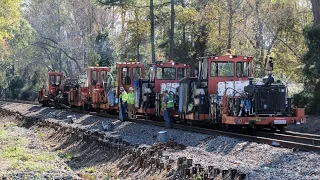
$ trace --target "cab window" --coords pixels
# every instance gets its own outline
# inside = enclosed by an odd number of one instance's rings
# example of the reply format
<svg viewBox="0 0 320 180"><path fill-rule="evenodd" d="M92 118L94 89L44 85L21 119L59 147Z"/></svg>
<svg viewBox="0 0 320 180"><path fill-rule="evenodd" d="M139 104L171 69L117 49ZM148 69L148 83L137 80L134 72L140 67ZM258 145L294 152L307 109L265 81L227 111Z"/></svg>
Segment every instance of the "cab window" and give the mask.
<svg viewBox="0 0 320 180"><path fill-rule="evenodd" d="M140 67L136 67L134 68L133 69L133 76L134 80L141 77L141 68Z"/></svg>
<svg viewBox="0 0 320 180"><path fill-rule="evenodd" d="M188 76L189 70L188 68L178 68L178 72L177 77L178 75L178 80L180 80Z"/></svg>
<svg viewBox="0 0 320 180"><path fill-rule="evenodd" d="M162 80L175 80L176 78L176 68L163 67L162 69L162 67L158 67L156 73L156 75L157 79Z"/></svg>
<svg viewBox="0 0 320 180"><path fill-rule="evenodd" d="M149 74L149 78L150 82L154 82L155 78L155 70L153 66L151 68L150 66Z"/></svg>
<svg viewBox="0 0 320 180"><path fill-rule="evenodd" d="M97 82L98 78L98 76L97 71L92 71L91 74L91 80L93 83L94 86Z"/></svg>
<svg viewBox="0 0 320 180"><path fill-rule="evenodd" d="M62 78L59 74L56 78L56 82L57 84L61 84L61 80Z"/></svg>
<svg viewBox="0 0 320 180"><path fill-rule="evenodd" d="M55 85L55 76L54 75L50 75L49 80L50 80L50 84L53 85Z"/></svg>
<svg viewBox="0 0 320 180"><path fill-rule="evenodd" d="M107 78L107 72L105 71L101 71L100 74L100 78L102 82L106 82Z"/></svg>
<svg viewBox="0 0 320 180"><path fill-rule="evenodd" d="M211 71L210 73L211 77L233 77L234 75L234 63L232 62L211 62L210 67Z"/></svg>
<svg viewBox="0 0 320 180"><path fill-rule="evenodd" d="M237 62L236 65L236 71L237 77L249 77L250 75L250 63L248 62Z"/></svg>
<svg viewBox="0 0 320 180"><path fill-rule="evenodd" d="M130 69L129 67L125 67L121 69L122 77L121 83L124 85L129 85L131 84Z"/></svg>

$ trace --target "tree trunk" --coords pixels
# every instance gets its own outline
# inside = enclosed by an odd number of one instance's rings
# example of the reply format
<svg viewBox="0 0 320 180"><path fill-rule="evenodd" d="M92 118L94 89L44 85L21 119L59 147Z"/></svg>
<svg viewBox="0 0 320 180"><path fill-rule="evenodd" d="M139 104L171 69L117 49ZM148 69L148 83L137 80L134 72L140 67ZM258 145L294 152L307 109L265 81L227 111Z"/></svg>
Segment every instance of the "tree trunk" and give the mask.
<svg viewBox="0 0 320 180"><path fill-rule="evenodd" d="M218 35L220 41L221 39L221 28L222 14L220 9L221 5L220 0L218 2L219 9L218 7L218 17L219 15L218 22ZM220 42L219 47L218 52L219 50L218 54L221 55L222 53L222 49L221 44Z"/></svg>
<svg viewBox="0 0 320 180"><path fill-rule="evenodd" d="M233 17L233 11L232 4L232 0L228 0L227 3L229 11L229 15L228 30L228 40L227 49L231 49L232 47L232 33Z"/></svg>
<svg viewBox="0 0 320 180"><path fill-rule="evenodd" d="M121 32L123 35L124 31L125 21L126 11L124 10L124 6L122 6L121 9Z"/></svg>
<svg viewBox="0 0 320 180"><path fill-rule="evenodd" d="M136 27L137 35L138 35L137 40L137 61L140 62L140 46L141 40L140 36L141 36L139 32L139 15L138 10L136 7L135 12Z"/></svg>
<svg viewBox="0 0 320 180"><path fill-rule="evenodd" d="M256 0L255 3L255 15L257 20L256 29L256 53L255 57L258 58L258 61L260 65L260 74L261 76L265 76L264 56L263 33L263 25L262 18L261 20L259 9L260 11L260 0Z"/></svg>
<svg viewBox="0 0 320 180"><path fill-rule="evenodd" d="M314 26L320 25L320 1L318 0L311 0L313 13L314 21Z"/></svg>
<svg viewBox="0 0 320 180"><path fill-rule="evenodd" d="M137 45L137 61L140 62L140 42L138 42Z"/></svg>
<svg viewBox="0 0 320 180"><path fill-rule="evenodd" d="M154 22L154 7L153 0L150 0L150 15L151 31L151 40L152 56L152 63L156 62L155 61L155 43L154 45L155 38L154 25L155 27Z"/></svg>
<svg viewBox="0 0 320 180"><path fill-rule="evenodd" d="M267 67L268 59L269 55L270 57L271 51L277 39L280 32L281 31L277 30L269 46L268 47L266 57L264 59L264 67ZM263 76L267 75L265 73L265 72L266 71L262 71L264 72Z"/></svg>
<svg viewBox="0 0 320 180"><path fill-rule="evenodd" d="M60 43L61 35L61 21L60 16L61 18L60 13L60 0L58 2L58 31L57 29L58 33L58 43ZM59 68L59 72L62 72L62 56L61 58L62 54L60 48L58 51L58 56ZM58 45L59 47L59 44Z"/></svg>
<svg viewBox="0 0 320 180"><path fill-rule="evenodd" d="M174 4L174 0L171 0L171 22L170 37L170 60L173 60L174 58L174 25L175 19Z"/></svg>

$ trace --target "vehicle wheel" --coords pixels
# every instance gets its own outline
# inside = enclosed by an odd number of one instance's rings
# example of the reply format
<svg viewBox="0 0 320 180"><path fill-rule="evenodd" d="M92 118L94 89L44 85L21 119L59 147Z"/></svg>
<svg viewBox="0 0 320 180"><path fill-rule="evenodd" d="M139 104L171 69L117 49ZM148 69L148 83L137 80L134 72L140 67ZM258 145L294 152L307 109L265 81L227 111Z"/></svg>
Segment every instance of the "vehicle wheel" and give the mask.
<svg viewBox="0 0 320 180"><path fill-rule="evenodd" d="M91 104L85 104L84 107L85 111L90 111L92 109Z"/></svg>
<svg viewBox="0 0 320 180"><path fill-rule="evenodd" d="M42 106L45 107L49 106L48 105L48 102L47 101L43 101L43 102Z"/></svg>
<svg viewBox="0 0 320 180"><path fill-rule="evenodd" d="M281 133L285 133L286 131L286 129L284 125L282 125L277 128L279 129Z"/></svg>
<svg viewBox="0 0 320 180"><path fill-rule="evenodd" d="M276 132L276 128L273 124L271 127L272 128L270 128L272 133L275 133Z"/></svg>

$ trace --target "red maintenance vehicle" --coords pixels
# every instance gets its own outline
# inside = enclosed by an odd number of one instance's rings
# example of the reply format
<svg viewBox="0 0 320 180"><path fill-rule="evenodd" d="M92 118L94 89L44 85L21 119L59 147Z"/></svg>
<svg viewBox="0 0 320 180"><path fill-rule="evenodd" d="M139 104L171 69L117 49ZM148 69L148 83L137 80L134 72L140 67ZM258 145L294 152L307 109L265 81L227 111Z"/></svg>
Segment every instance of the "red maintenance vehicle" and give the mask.
<svg viewBox="0 0 320 180"><path fill-rule="evenodd" d="M118 110L118 106L115 100L119 92L120 87L124 87L127 91L132 85L133 80L134 82L134 77L138 77L142 76L144 72L144 68L142 63L136 62L117 62L116 65L116 83L110 72L112 68L106 67L89 67L87 71L87 81L83 87L78 86L71 89L69 93L68 100L70 105L75 106L82 106L86 109L104 110L114 114Z"/></svg>
<svg viewBox="0 0 320 180"><path fill-rule="evenodd" d="M139 91L140 89L140 97L137 101L138 101L139 107L136 113L145 114L152 116L162 116L163 114L161 110L161 99L163 91L166 90L174 96L177 95L177 91L179 86L179 80L188 77L190 73L190 65L188 64L180 63L171 61L167 62L159 61L154 64L149 64L149 70L148 79L141 79L140 86ZM179 106L176 102L175 107ZM175 109L172 113L175 115Z"/></svg>
<svg viewBox="0 0 320 180"><path fill-rule="evenodd" d="M133 82L138 79L142 78L144 75L144 67L142 63L138 62L117 62L116 65L116 71L117 69L116 76L116 89L117 95L121 86L122 87L123 87L127 92L129 88L133 86Z"/></svg>
<svg viewBox="0 0 320 180"><path fill-rule="evenodd" d="M68 98L69 105L74 106L83 107L86 109L107 109L111 108L108 103L106 95L106 85L108 74L109 73L110 75L110 70L112 70L108 67L88 67L87 72L87 78L84 84L84 85L77 84L77 85L70 89L69 93Z"/></svg>
<svg viewBox="0 0 320 180"><path fill-rule="evenodd" d="M272 76L273 64L271 58L269 62L269 76L263 79L263 82L253 83L252 72L252 57L244 56L237 56L230 54L222 56L213 56L201 58L199 62L199 77L194 77L186 78L180 81L179 92L179 113L180 119L199 122L204 121L208 121L221 127L240 127L244 129L249 128L262 128L267 127L273 130L279 129L283 131L288 124L297 123L305 123L305 118L304 109L299 108L293 109L291 103L291 98L287 98L287 90L286 86L280 83L275 83Z"/></svg>
<svg viewBox="0 0 320 180"><path fill-rule="evenodd" d="M55 99L56 97L59 93L64 91L64 73L62 72L50 72L48 73L47 84L47 88L43 87L42 87L40 91L38 91L38 102L46 106L55 102Z"/></svg>

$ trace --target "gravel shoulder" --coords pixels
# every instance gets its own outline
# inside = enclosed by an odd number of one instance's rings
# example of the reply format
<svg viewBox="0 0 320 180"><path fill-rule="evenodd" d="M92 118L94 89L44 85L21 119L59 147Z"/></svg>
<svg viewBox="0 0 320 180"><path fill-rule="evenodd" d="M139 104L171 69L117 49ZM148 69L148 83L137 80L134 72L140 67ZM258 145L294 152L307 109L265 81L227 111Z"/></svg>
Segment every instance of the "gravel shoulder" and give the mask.
<svg viewBox="0 0 320 180"><path fill-rule="evenodd" d="M318 116L313 116L307 115L306 118L307 123L306 124L294 125L289 125L287 128L288 131L294 131L304 133L316 134L320 135L320 117Z"/></svg>
<svg viewBox="0 0 320 180"><path fill-rule="evenodd" d="M320 179L320 155L316 153L296 151L285 148L274 147L264 144L242 141L238 139L221 136L209 136L204 134L188 132L174 129L167 129L170 139L182 144L187 148L178 149L166 148L162 153L166 156L170 156L173 160L183 157L192 158L194 163L200 163L204 166L213 166L216 168L224 169L235 168L242 172L247 173L247 179ZM165 128L154 126L129 122L122 123L117 120L98 117L74 113L31 105L14 103L1 103L0 108L16 111L26 116L33 116L67 125L66 120L67 115L76 115L76 120L70 126L102 131L101 122L112 123L114 126L113 130L105 132L108 136L119 137L132 144L137 144L148 147L153 146L157 141L157 133ZM111 160L106 151L106 155L94 155L95 153L99 154L99 152L86 153L73 150L75 159L74 163L71 167L76 169L86 167L92 167L98 171L96 174L109 172L114 175L118 175L123 172L117 166L122 159ZM68 142L67 137L60 137L51 130L47 129L42 132L46 132L47 142L52 141L53 149L62 149L63 152L71 152L72 148L80 147ZM138 171L125 178L133 179L135 178L142 179L145 177L143 172ZM157 179L167 179L168 174L158 174L159 178L152 176L147 176ZM105 165L105 169L98 168ZM85 148L89 151L90 147Z"/></svg>

